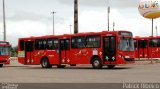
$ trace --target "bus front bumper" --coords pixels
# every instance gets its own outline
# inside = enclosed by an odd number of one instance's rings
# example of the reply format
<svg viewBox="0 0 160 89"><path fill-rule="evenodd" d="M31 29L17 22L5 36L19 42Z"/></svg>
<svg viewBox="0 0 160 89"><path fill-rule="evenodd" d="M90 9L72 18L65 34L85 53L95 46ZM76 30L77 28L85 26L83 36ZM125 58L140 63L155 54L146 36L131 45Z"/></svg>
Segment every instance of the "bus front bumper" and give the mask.
<svg viewBox="0 0 160 89"><path fill-rule="evenodd" d="M8 61L6 60L0 60L0 64L5 63Z"/></svg>

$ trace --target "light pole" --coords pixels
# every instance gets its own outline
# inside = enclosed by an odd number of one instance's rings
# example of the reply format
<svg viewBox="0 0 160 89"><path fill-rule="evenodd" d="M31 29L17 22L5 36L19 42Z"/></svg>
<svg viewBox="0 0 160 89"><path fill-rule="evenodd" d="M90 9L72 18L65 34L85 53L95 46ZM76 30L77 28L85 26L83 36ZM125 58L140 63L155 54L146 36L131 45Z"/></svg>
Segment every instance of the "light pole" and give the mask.
<svg viewBox="0 0 160 89"><path fill-rule="evenodd" d="M151 49L151 65L153 62L153 57L152 59L153 54L152 56L153 52L152 54L153 44L153 40L154 32L153 34L154 26L154 19L152 17L152 35L151 38L152 42L151 46L152 44Z"/></svg>
<svg viewBox="0 0 160 89"><path fill-rule="evenodd" d="M78 29L78 21L79 23L78 18L78 0L74 0L74 34L75 34L79 32Z"/></svg>
<svg viewBox="0 0 160 89"><path fill-rule="evenodd" d="M155 27L156 31L156 36L158 36L158 30L157 32L158 27L157 26Z"/></svg>
<svg viewBox="0 0 160 89"><path fill-rule="evenodd" d="M72 34L72 25L68 25L70 26L70 34Z"/></svg>
<svg viewBox="0 0 160 89"><path fill-rule="evenodd" d="M115 22L113 22L113 32L115 29L114 30L115 27Z"/></svg>
<svg viewBox="0 0 160 89"><path fill-rule="evenodd" d="M53 36L54 34L54 30L55 32L54 25L54 16L56 12L52 11L54 12L50 12L53 14Z"/></svg>
<svg viewBox="0 0 160 89"><path fill-rule="evenodd" d="M110 18L109 20L110 15L109 17L110 11L109 0L107 0L108 2L108 9L107 13L108 19L108 32L110 30L109 27L109 22Z"/></svg>
<svg viewBox="0 0 160 89"><path fill-rule="evenodd" d="M110 6L108 6L108 31L110 31L109 23L110 21Z"/></svg>
<svg viewBox="0 0 160 89"><path fill-rule="evenodd" d="M6 41L6 27L5 14L5 1L3 0L3 19L4 31L4 41Z"/></svg>

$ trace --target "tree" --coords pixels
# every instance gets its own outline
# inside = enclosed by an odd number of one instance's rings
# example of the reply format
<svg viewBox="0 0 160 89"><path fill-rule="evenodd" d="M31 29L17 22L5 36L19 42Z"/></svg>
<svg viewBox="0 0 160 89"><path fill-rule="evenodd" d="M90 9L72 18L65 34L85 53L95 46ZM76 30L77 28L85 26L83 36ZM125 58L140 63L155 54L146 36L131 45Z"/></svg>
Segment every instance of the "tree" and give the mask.
<svg viewBox="0 0 160 89"><path fill-rule="evenodd" d="M18 46L14 46L16 47L11 47L11 56L13 57L17 57L18 51Z"/></svg>

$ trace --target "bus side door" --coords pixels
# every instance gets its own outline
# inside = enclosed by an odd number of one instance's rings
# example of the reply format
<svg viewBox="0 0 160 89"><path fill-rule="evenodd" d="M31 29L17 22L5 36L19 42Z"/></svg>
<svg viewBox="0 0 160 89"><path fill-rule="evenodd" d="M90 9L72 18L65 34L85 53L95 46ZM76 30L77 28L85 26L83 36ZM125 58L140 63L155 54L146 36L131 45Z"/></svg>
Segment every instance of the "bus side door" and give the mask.
<svg viewBox="0 0 160 89"><path fill-rule="evenodd" d="M103 40L103 56L104 62L108 61L109 62L115 62L116 60L116 37L114 36L106 36L108 37L104 37Z"/></svg>
<svg viewBox="0 0 160 89"><path fill-rule="evenodd" d="M139 40L138 43L138 52L139 56L138 54L139 58L148 58L149 57L148 54L149 56L148 51L148 41L146 40Z"/></svg>
<svg viewBox="0 0 160 89"><path fill-rule="evenodd" d="M135 54L135 58L139 58L138 49L138 40L135 39L134 42L134 48Z"/></svg>
<svg viewBox="0 0 160 89"><path fill-rule="evenodd" d="M25 44L25 64L32 64L32 63L34 59L34 52L33 54L34 48L34 42L32 41L26 41Z"/></svg>
<svg viewBox="0 0 160 89"><path fill-rule="evenodd" d="M63 64L69 64L70 62L70 39L61 39L60 42L60 63Z"/></svg>

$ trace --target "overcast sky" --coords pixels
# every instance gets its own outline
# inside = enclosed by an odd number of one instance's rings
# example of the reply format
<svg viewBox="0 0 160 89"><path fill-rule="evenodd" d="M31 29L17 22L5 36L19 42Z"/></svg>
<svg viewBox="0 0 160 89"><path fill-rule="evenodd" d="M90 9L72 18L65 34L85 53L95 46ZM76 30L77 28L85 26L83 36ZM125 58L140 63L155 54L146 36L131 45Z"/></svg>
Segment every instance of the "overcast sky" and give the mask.
<svg viewBox="0 0 160 89"><path fill-rule="evenodd" d="M50 35L52 34L52 16L51 12L56 10L55 19L55 34L57 35L70 33L70 29L69 24L73 25L73 4L74 0L5 0L6 6L6 14L7 36L7 41L11 42L13 46L17 45L18 38L25 37L35 36ZM109 5L111 6L110 21L110 30L114 29L112 27L112 23L115 22L115 30L128 30L133 32L134 36L147 36L151 35L151 20L143 18L139 13L138 10L138 6L139 0L110 0ZM79 31L82 32L97 32L105 30L107 30L107 12L108 0L78 0L79 2ZM0 40L3 40L3 17L2 4L2 0L0 0ZM160 19L157 19L154 21L154 25L159 25L158 28L159 36L160 34L160 30L159 32L160 26ZM73 27L72 25L72 29L73 31Z"/></svg>

